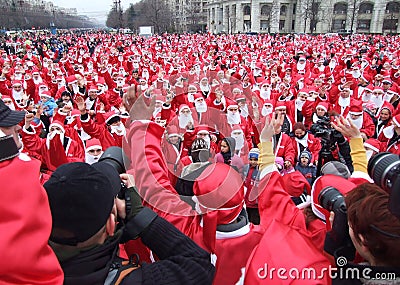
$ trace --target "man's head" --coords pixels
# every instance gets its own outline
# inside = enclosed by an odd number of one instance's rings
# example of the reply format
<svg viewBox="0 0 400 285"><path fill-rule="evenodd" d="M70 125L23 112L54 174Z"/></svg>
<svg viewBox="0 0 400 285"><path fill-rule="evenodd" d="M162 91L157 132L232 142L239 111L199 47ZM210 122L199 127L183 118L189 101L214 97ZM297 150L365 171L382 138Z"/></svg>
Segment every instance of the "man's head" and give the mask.
<svg viewBox="0 0 400 285"><path fill-rule="evenodd" d="M12 136L16 145L18 149L22 148L22 144L20 140L19 135L18 133L21 128L19 124L24 118L25 114L25 112L21 111L13 111L7 106L5 104L1 99L0 102L0 137L5 136Z"/></svg>
<svg viewBox="0 0 400 285"><path fill-rule="evenodd" d="M52 215L53 223L50 241L62 245L82 247L103 243L108 236L112 236L114 232L116 215L115 198L121 187L121 181L118 173L113 167L106 163L102 162L91 165L80 162L76 162L63 165L57 168L48 181L44 184L48 197Z"/></svg>
<svg viewBox="0 0 400 285"><path fill-rule="evenodd" d="M85 162L89 164L93 164L93 163L97 162L103 153L103 150L101 144L99 140L95 138L92 138L86 142L85 157Z"/></svg>
<svg viewBox="0 0 400 285"><path fill-rule="evenodd" d="M257 167L258 163L258 160L260 152L258 148L252 148L249 152L248 156L249 160L249 165L254 168Z"/></svg>
<svg viewBox="0 0 400 285"><path fill-rule="evenodd" d="M304 150L300 155L300 162L302 166L308 166L311 161L311 158L312 156L310 152L306 150Z"/></svg>

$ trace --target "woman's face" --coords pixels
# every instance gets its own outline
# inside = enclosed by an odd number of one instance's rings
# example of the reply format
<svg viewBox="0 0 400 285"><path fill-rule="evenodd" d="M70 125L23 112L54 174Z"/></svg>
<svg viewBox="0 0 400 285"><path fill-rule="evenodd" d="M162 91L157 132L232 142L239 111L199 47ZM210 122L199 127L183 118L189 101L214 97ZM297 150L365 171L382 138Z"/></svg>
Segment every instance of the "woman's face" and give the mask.
<svg viewBox="0 0 400 285"><path fill-rule="evenodd" d="M225 142L227 141L222 141L221 144L220 149L221 147L221 152L224 153L230 152L229 151L229 147L227 143Z"/></svg>

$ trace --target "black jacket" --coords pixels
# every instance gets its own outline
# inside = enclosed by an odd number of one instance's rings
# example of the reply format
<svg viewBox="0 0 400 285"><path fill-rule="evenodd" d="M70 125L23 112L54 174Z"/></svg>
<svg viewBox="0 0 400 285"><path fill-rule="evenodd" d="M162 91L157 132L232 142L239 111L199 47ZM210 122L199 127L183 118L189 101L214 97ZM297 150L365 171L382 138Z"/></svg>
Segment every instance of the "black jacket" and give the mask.
<svg viewBox="0 0 400 285"><path fill-rule="evenodd" d="M152 284L156 285L167 284L211 284L214 276L215 268L210 262L210 255L198 246L189 238L178 230L171 224L162 218L157 216L153 211L148 208L144 208L141 212L130 221L127 227L132 237L139 233L143 243L156 254L160 261L150 264L142 264L141 267L133 271L124 278L121 284ZM60 263L65 275L64 284L69 285L78 285L105 284L105 282L114 262L120 258L117 255L120 238L115 237L108 240L103 244L80 253Z"/></svg>

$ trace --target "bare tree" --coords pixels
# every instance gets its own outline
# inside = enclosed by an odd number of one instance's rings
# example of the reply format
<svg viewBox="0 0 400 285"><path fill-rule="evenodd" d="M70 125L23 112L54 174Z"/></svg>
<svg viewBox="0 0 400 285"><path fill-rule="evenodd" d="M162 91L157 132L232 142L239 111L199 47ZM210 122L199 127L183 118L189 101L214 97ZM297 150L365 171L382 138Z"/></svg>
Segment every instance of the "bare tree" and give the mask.
<svg viewBox="0 0 400 285"><path fill-rule="evenodd" d="M184 5L184 14L186 17L186 23L187 29L188 31L197 32L203 29L201 23L205 21L204 16L201 10L201 7L197 5L192 1L187 5Z"/></svg>
<svg viewBox="0 0 400 285"><path fill-rule="evenodd" d="M153 26L155 33L160 33L173 30L172 22L173 14L169 6L162 0L143 0L137 4L138 15L138 25L140 26L142 25Z"/></svg>
<svg viewBox="0 0 400 285"><path fill-rule="evenodd" d="M351 13L350 16L350 30L352 34L354 30L355 21L357 20L357 18L358 13L362 0L349 0L348 3L348 10L349 8Z"/></svg>
<svg viewBox="0 0 400 285"><path fill-rule="evenodd" d="M304 20L304 31L305 33L307 29L307 25L309 24L309 28L311 33L314 33L316 31L316 27L319 22L321 22L320 14L321 10L321 0L302 0L300 6L301 4L302 17Z"/></svg>

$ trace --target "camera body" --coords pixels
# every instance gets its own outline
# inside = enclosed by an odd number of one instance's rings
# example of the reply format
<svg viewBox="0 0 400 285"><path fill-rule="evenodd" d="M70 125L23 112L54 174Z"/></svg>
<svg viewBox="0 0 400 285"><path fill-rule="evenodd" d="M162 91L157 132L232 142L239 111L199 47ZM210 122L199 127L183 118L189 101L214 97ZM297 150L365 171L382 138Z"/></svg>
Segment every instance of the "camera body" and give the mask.
<svg viewBox="0 0 400 285"><path fill-rule="evenodd" d="M389 193L389 209L391 213L400 219L400 156L387 152L383 152L377 154L370 159L368 166L368 172L370 176L374 181L377 185Z"/></svg>

